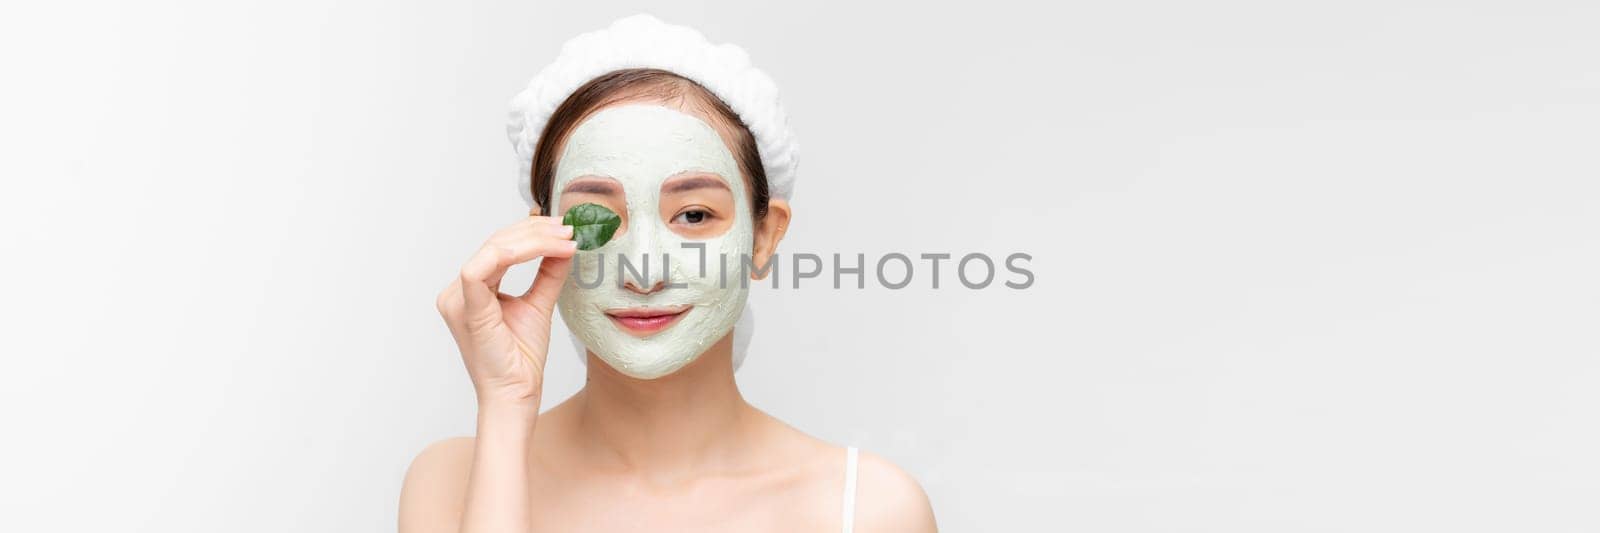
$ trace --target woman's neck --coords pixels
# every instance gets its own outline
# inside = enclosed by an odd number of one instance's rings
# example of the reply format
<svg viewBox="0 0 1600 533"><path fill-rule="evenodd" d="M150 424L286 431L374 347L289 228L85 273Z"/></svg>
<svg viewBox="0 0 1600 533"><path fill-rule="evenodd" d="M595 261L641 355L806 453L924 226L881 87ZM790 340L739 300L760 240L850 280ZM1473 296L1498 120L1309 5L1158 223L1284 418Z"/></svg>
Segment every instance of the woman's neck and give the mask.
<svg viewBox="0 0 1600 533"><path fill-rule="evenodd" d="M574 397L575 419L571 429L596 466L659 475L666 481L710 468L734 468L741 451L748 450L758 414L742 397L732 374L730 333L694 361L675 372L649 381L626 376L589 353L586 386Z"/></svg>

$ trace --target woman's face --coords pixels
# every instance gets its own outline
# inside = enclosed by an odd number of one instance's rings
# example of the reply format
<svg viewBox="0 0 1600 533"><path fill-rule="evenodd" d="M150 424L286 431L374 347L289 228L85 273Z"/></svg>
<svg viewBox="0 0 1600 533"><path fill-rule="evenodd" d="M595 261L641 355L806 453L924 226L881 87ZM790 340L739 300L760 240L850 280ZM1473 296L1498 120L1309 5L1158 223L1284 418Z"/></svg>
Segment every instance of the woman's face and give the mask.
<svg viewBox="0 0 1600 533"><path fill-rule="evenodd" d="M741 261L750 258L754 231L748 192L732 152L715 130L702 119L659 104L628 104L599 110L577 126L568 137L555 170L552 191L558 214L582 203L598 203L621 215L623 223L611 240L597 249L579 253L558 304L565 322L587 348L623 374L644 379L660 377L685 366L730 332L745 304L747 293Z"/></svg>

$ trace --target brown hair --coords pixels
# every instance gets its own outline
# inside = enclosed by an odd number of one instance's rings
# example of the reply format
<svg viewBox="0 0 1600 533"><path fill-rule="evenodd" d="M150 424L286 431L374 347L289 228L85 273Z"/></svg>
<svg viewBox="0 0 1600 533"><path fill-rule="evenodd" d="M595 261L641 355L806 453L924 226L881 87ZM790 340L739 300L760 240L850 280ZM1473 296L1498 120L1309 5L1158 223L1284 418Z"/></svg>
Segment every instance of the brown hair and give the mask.
<svg viewBox="0 0 1600 533"><path fill-rule="evenodd" d="M584 84L555 109L541 133L532 162L531 186L534 200L544 214L552 214L551 198L555 167L560 155L557 150L571 132L584 118L607 105L630 100L657 100L687 107L714 117L713 125L732 145L734 157L750 188L753 217L759 223L766 214L770 197L767 180L754 137L745 123L726 103L699 83L665 70L644 68L618 70L602 75Z"/></svg>

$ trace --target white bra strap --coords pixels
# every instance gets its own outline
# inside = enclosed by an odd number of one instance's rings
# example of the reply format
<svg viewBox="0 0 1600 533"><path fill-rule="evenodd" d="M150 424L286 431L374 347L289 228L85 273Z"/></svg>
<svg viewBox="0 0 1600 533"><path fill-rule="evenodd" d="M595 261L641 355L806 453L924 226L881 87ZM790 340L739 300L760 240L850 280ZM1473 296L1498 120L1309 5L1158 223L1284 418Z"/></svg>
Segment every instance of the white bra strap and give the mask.
<svg viewBox="0 0 1600 533"><path fill-rule="evenodd" d="M857 478L858 451L855 446L847 447L846 468L842 507L843 533L853 533L853 527Z"/></svg>

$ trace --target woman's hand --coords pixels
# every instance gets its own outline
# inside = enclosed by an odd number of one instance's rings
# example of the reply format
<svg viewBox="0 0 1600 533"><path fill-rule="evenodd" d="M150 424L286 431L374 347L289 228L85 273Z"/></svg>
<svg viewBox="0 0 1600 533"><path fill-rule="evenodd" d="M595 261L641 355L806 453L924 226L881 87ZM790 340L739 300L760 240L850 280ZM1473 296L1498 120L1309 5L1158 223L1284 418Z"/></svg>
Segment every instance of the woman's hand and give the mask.
<svg viewBox="0 0 1600 533"><path fill-rule="evenodd" d="M459 348L478 397L480 416L491 410L530 420L537 417L541 397L542 382L556 300L570 268L570 259L576 250L572 227L563 225L557 217L532 216L496 232L468 261L455 281L438 296L437 305ZM526 293L516 296L500 293L499 284L510 266L543 258L534 281Z"/></svg>

